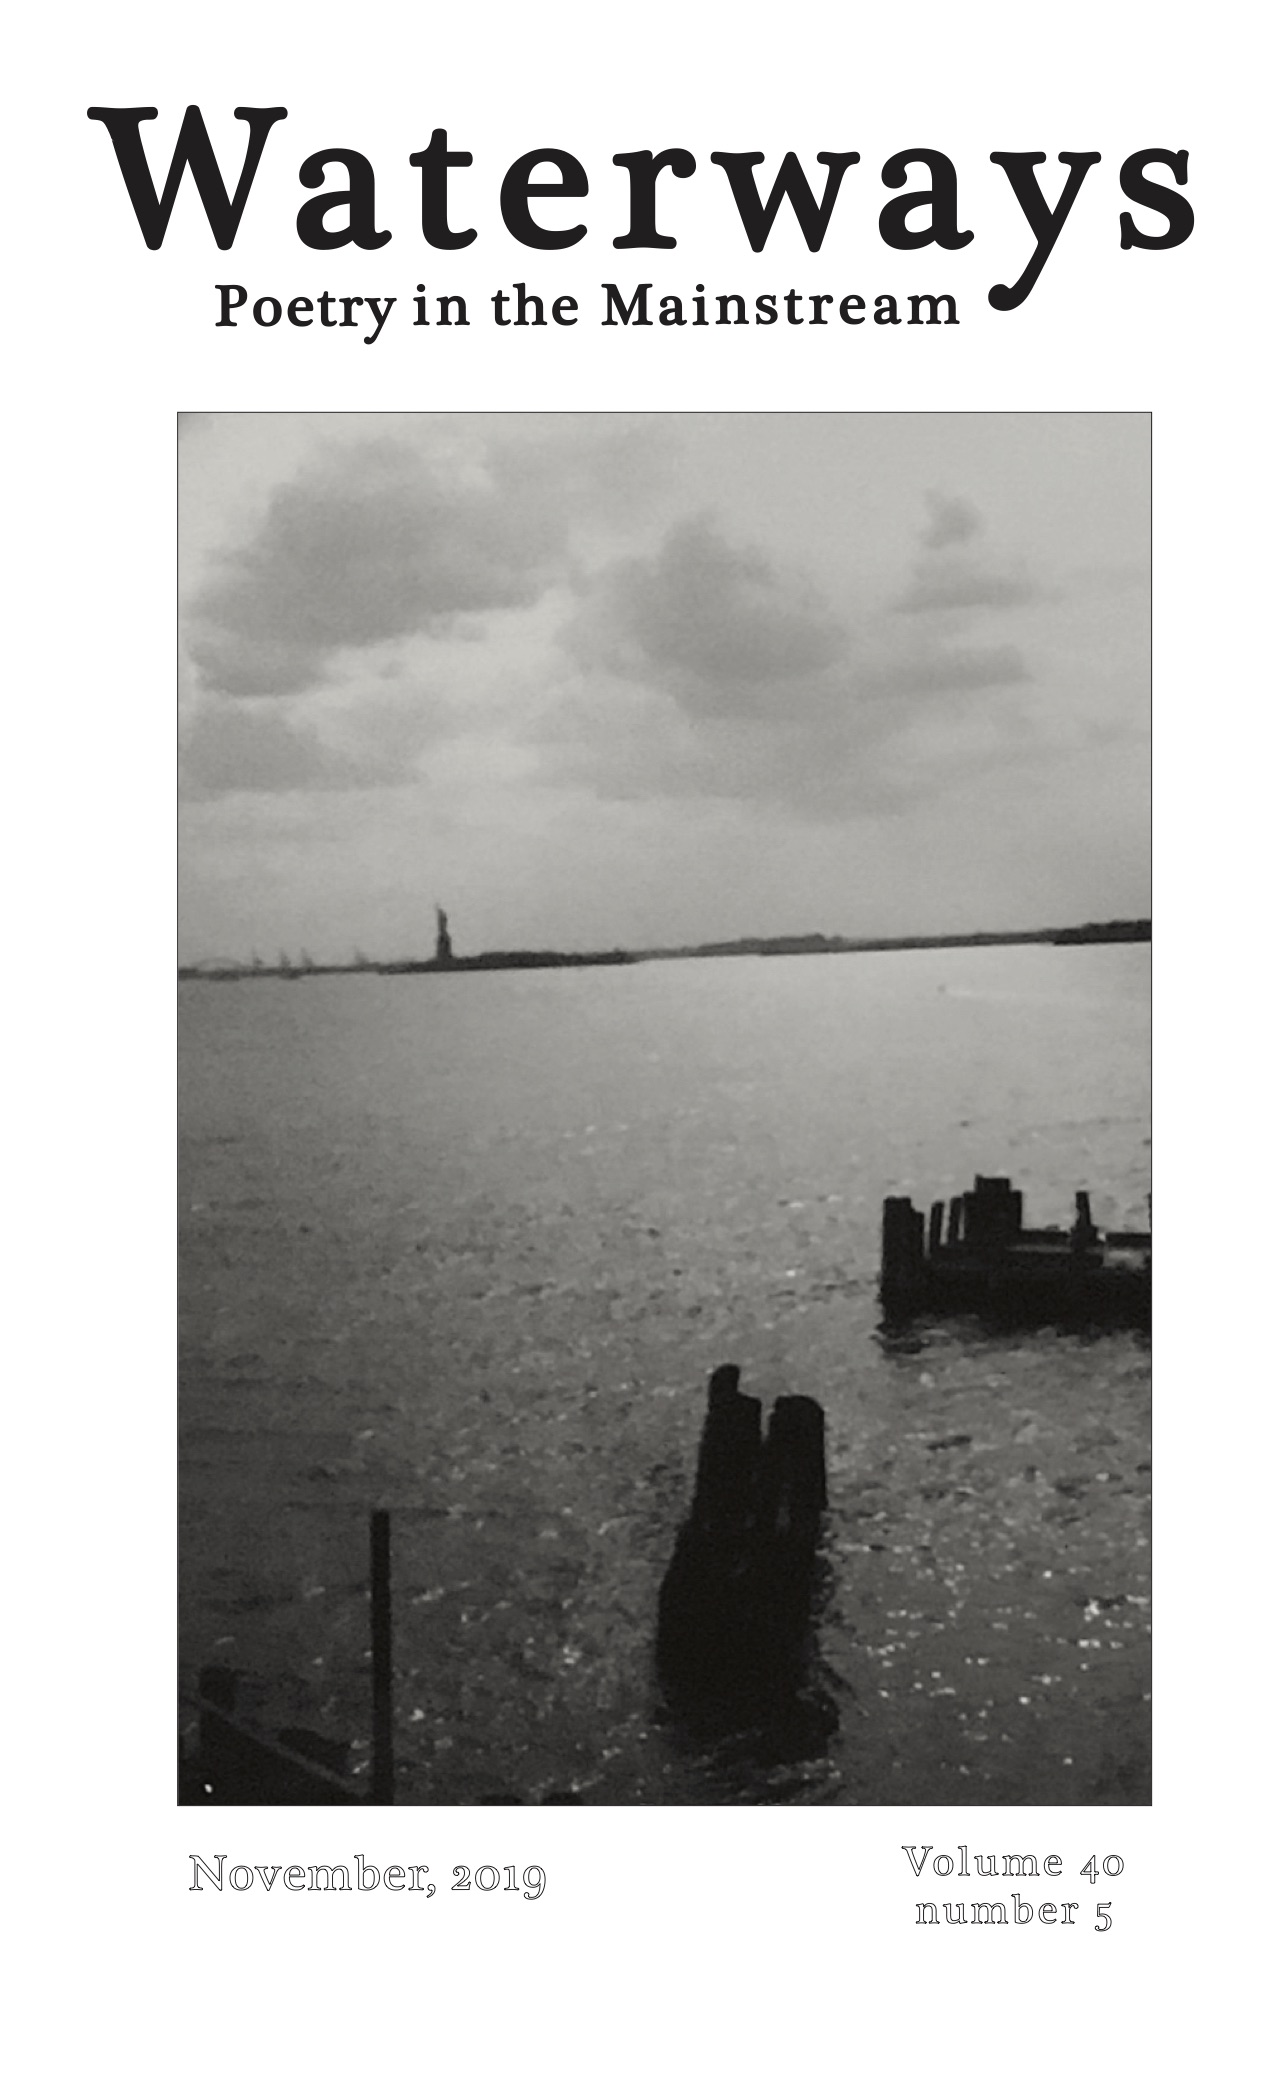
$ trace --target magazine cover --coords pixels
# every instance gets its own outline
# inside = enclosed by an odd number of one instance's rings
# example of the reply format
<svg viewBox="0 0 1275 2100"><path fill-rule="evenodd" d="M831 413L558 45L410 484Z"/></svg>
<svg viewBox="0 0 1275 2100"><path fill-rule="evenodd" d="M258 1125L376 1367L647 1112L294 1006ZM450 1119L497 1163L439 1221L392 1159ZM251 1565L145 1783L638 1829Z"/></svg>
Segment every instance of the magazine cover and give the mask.
<svg viewBox="0 0 1275 2100"><path fill-rule="evenodd" d="M17 1035L24 1426L19 1649L40 1803L25 1879L47 1879L92 2018L36 2028L44 2091L78 2091L104 2045L137 2090L340 2090L370 2075L755 2092L847 2062L899 2093L983 2091L1001 2055L1045 2093L1122 2091L1149 2072L1240 2073L1255 1903L1239 1839L1257 1796L1254 1370L1256 1011L1255 577L1261 513L1255 305L1237 199L1252 195L1233 36L1188 56L1143 7L1029 27L998 4L877 24L814 5L765 22L698 7L607 19L559 4L456 21L235 6L199 30L142 6L30 38L42 109L23 129L37 312L19 326L26 772L62 785L18 813L14 925L44 1025ZM1152 721L1158 848L1155 1551L1152 1547ZM980 1989L997 2005L996 2055L970 2026ZM122 2016L143 1970L160 2013Z"/></svg>

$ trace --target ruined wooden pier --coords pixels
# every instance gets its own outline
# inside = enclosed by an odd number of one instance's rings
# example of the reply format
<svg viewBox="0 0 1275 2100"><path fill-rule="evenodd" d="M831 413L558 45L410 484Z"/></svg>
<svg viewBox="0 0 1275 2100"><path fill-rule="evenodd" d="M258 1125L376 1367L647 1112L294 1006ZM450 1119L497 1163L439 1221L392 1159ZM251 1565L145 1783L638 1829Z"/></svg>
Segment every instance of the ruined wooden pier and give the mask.
<svg viewBox="0 0 1275 2100"><path fill-rule="evenodd" d="M905 1318L923 1312L974 1311L1017 1322L1093 1322L1149 1326L1151 1299L1151 1233L1098 1228L1093 1221L1088 1191L1077 1191L1075 1218L1070 1227L1025 1228L1022 1197L1007 1178L977 1177L972 1191L931 1205L928 1217L905 1196L887 1197L883 1207L880 1299L888 1318Z"/></svg>

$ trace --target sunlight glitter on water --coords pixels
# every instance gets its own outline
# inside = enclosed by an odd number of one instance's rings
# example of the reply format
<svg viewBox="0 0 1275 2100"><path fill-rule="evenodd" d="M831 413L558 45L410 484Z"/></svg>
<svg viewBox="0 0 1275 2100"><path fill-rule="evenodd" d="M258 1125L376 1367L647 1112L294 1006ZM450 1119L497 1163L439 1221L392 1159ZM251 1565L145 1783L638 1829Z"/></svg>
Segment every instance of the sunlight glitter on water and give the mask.
<svg viewBox="0 0 1275 2100"><path fill-rule="evenodd" d="M1100 1222L1143 1222L1146 1180L1146 950L1005 949L946 955L757 959L441 980L340 979L182 987L182 1661L186 1687L214 1652L259 1680L274 1718L344 1733L366 1734L366 1509L393 1508L404 1798L465 1801L496 1791L602 1800L1082 1800L1142 1798L1146 1789L1148 1353L1131 1337L989 1336L968 1323L923 1328L883 1348L874 1291L880 1199L895 1189L927 1202L985 1173L1012 1173L1036 1222L1067 1218L1078 1181L1091 1187ZM707 1370L739 1360L751 1390L813 1392L829 1416L828 1593L819 1630L820 1682L839 1723L818 1756L776 1757L774 1745L689 1742L665 1709L651 1666L654 1597L690 1493ZM976 1751L954 1706L943 1722L931 1686L956 1681L968 1651L1017 1718ZM921 1692L876 1683L903 1631Z"/></svg>

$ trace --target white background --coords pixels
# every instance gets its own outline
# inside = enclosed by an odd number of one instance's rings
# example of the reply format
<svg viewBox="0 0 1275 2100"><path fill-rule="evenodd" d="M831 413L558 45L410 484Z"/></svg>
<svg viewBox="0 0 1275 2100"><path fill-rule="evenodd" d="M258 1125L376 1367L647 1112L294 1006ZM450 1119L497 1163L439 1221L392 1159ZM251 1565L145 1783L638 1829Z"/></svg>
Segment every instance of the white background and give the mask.
<svg viewBox="0 0 1275 2100"><path fill-rule="evenodd" d="M1269 322L1254 9L1216 5L1179 30L1169 10L1139 6L712 9L659 2L639 9L302 7L64 9L18 41L7 270L10 403L11 747L7 858L10 1360L8 1893L30 1958L17 2091L75 2093L104 2082L143 2094L441 2088L764 2093L820 2073L889 2093L1127 2093L1136 2082L1253 2090L1265 1798L1267 1271L1258 1272L1265 1145L1265 767L1268 454L1263 448ZM1151 409L1155 418L1158 1249L1156 1806L1141 1810L549 1810L179 1813L174 1788L173 842L174 416L179 409L494 408ZM202 106L225 169L241 163L234 105L285 103L232 253L217 251L187 182L161 253L145 250L93 103L159 105L146 146L163 169L186 103ZM954 292L959 329L599 330L601 281L679 288ZM903 1843L1063 1853L1084 1930L918 1931ZM821 255L809 256L789 223L753 258L710 152L796 150L813 176L818 150L858 150ZM402 304L373 348L355 331L213 330L216 281L279 295L457 289L471 298L469 331L408 330ZM352 1857L433 1863L438 1898L188 1894L191 1848L251 1863ZM1019 272L1031 242L992 150L1046 151L1102 154L1027 305L995 314L986 288ZM880 163L907 145L934 145L957 162L968 249L897 254L879 241ZM374 160L385 249L316 256L296 241L300 160L340 144ZM518 249L499 223L499 177L517 154L552 143L585 162L592 194L543 215L591 232L560 255ZM1150 145L1189 149L1193 239L1165 254L1119 250L1119 163ZM627 217L615 152L675 144L696 153L696 178L660 181L667 255L613 250ZM472 154L451 217L480 236L453 256L424 247L410 155L439 125ZM581 299L576 329L495 330L483 313L490 290L516 281ZM445 1897L452 1861L542 1862L546 1898ZM1090 1930L1093 1895L1074 1871L1092 1851L1124 1855L1110 1934Z"/></svg>

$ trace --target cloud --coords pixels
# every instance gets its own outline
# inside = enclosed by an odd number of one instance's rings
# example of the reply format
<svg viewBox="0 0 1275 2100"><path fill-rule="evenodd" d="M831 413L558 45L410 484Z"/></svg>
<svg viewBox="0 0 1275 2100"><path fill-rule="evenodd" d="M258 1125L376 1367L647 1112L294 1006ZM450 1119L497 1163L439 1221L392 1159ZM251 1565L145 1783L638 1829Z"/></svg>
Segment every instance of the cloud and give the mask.
<svg viewBox="0 0 1275 2100"><path fill-rule="evenodd" d="M925 501L930 514L930 522L923 530L921 536L923 546L932 551L939 551L950 545L963 542L975 536L981 529L982 521L977 509L965 499L949 497L932 490L926 492Z"/></svg>
<svg viewBox="0 0 1275 2100"><path fill-rule="evenodd" d="M1017 643L964 634L965 611L928 623L900 619L895 604L854 633L810 580L757 547L734 545L711 518L700 516L676 523L652 553L613 564L595 575L561 639L575 666L543 728L556 770L610 798L657 796L732 798L822 817L903 806L997 755L1020 752L1032 735L1014 694L1032 675ZM979 529L970 507L953 504L928 529L948 536Z"/></svg>
<svg viewBox="0 0 1275 2100"><path fill-rule="evenodd" d="M570 430L570 444L539 418L504 435L499 425L450 444L447 429L412 447L382 440L323 455L275 490L251 539L223 556L190 607L185 791L195 798L325 792L418 780L425 747L462 741L489 774L526 765L607 797L722 797L817 815L901 805L973 763L1021 751L1028 731L1015 694L1032 680L1020 643L987 631L983 616L1028 601L1032 585L989 568L979 553L980 517L962 498L931 496L908 589L852 626L809 572L758 544L734 541L710 513L680 517L639 554L596 498L611 469L640 488L644 468L629 429Z"/></svg>
<svg viewBox="0 0 1275 2100"><path fill-rule="evenodd" d="M568 648L585 664L602 666L628 677L669 687L688 716L726 719L774 713L780 687L789 690L834 665L845 652L847 634L816 592L802 577L781 572L761 549L732 547L709 518L697 517L673 525L653 554L615 564L589 585L581 613L564 635Z"/></svg>
<svg viewBox="0 0 1275 2100"><path fill-rule="evenodd" d="M191 713L184 726L181 749L181 791L187 799L206 800L237 793L281 795L307 791L327 792L400 784L417 776L417 759L434 723L431 708L413 704L402 694L370 701L332 721L309 721L271 704L246 705L225 699Z"/></svg>
<svg viewBox="0 0 1275 2100"><path fill-rule="evenodd" d="M1029 604L1039 595L1025 576L994 571L977 562L956 559L919 565L912 583L896 605L896 609L907 614L949 610L997 609Z"/></svg>
<svg viewBox="0 0 1275 2100"><path fill-rule="evenodd" d="M313 729L292 723L283 717L231 705L197 714L187 731L182 748L183 787L194 800L238 791L277 792L341 784L338 767Z"/></svg>
<svg viewBox="0 0 1275 2100"><path fill-rule="evenodd" d="M921 552L915 564L911 582L893 609L908 614L1007 608L1031 603L1041 594L1023 569L1005 570L992 566L972 544L983 535L983 522L977 509L966 500L929 491L925 496L930 521L920 531ZM947 551L958 546L969 550L958 554Z"/></svg>
<svg viewBox="0 0 1275 2100"><path fill-rule="evenodd" d="M860 690L873 696L905 699L946 693L973 692L1024 682L1031 676L1021 651L1010 643L984 647L962 646L939 646L922 653L908 654L865 667L860 680Z"/></svg>
<svg viewBox="0 0 1275 2100"><path fill-rule="evenodd" d="M221 553L212 576L186 609L186 647L205 687L238 698L302 694L327 677L340 653L417 634L445 632L459 617L532 604L563 569L566 556L566 512L542 480L520 468L517 449L490 447L484 457L442 454L432 457L401 443L383 440L325 455L275 490L257 530L247 544Z"/></svg>

